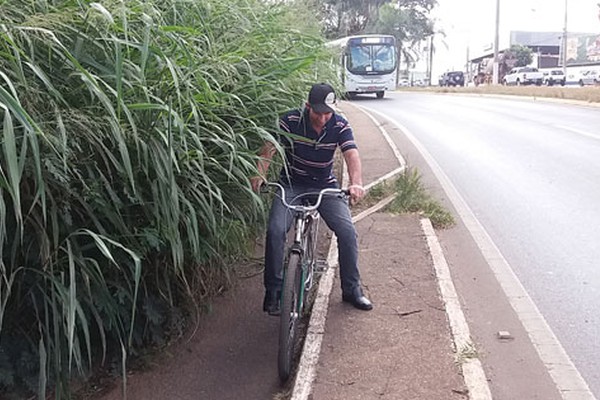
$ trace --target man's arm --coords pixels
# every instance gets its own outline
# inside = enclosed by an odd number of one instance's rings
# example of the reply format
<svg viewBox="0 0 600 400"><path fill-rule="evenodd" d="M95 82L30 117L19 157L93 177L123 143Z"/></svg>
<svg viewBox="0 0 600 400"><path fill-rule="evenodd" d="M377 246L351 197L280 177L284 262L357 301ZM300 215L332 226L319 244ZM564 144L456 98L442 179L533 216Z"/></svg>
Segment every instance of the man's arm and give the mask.
<svg viewBox="0 0 600 400"><path fill-rule="evenodd" d="M276 152L276 148L274 144L270 142L265 142L258 153L260 158L257 163L257 168L259 175L250 178L251 185L253 190L258 193L259 190L262 183L266 181L267 174L272 158Z"/></svg>
<svg viewBox="0 0 600 400"><path fill-rule="evenodd" d="M350 192L351 200L354 204L364 196L364 191L362 179L362 170L360 158L358 150L355 148L344 151L343 153L347 168L350 180L350 184L348 188Z"/></svg>

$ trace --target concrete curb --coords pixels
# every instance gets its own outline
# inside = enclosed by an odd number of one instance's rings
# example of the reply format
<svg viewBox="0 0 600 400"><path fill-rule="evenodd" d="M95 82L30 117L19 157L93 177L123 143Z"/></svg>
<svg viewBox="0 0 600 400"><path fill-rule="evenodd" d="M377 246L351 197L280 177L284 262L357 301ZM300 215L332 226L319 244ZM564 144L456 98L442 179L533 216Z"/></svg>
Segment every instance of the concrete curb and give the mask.
<svg viewBox="0 0 600 400"><path fill-rule="evenodd" d="M337 266L337 249L338 251L336 236L332 236L327 259L328 268L321 278L319 283L316 297L313 306L306 337L296 375L292 392L291 400L307 400L312 390L312 384L316 375L316 368L321 350L321 346L325 329L326 317L328 310L329 299L333 286L335 274L335 266Z"/></svg>
<svg viewBox="0 0 600 400"><path fill-rule="evenodd" d="M457 362L461 368L465 383L468 389L469 399L474 400L491 400L492 398L488 383L480 361L473 351L475 347L470 336L470 331L451 277L450 270L432 225L429 219L425 218L420 221L428 245L436 274L439 289L449 321L455 347Z"/></svg>

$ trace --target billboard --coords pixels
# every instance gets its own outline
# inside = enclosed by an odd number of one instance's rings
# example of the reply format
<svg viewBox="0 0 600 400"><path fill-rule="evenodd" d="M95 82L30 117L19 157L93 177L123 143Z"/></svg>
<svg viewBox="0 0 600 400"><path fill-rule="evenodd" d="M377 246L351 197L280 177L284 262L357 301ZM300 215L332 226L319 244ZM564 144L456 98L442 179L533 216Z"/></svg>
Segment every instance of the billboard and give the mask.
<svg viewBox="0 0 600 400"><path fill-rule="evenodd" d="M600 34L594 35L585 35L568 38L567 42L567 64L595 63L600 62Z"/></svg>

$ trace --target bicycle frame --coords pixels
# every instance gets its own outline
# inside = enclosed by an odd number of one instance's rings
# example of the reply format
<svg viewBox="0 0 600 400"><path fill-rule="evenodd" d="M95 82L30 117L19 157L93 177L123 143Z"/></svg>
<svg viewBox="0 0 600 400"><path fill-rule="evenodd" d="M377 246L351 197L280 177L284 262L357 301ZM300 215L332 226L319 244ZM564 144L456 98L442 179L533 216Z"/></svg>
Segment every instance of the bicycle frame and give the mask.
<svg viewBox="0 0 600 400"><path fill-rule="evenodd" d="M280 189L280 201L293 213L294 235L293 243L288 247L288 256L283 268L283 283L282 287L279 341L278 367L280 380L285 383L290 375L298 321L303 313L305 294L312 285L312 280L316 263L315 254L315 248L307 248L307 246L315 246L316 239L312 230L314 225L319 220L318 209L325 194L348 195L347 190L329 188L323 189L317 193L308 193L302 194L293 199L291 203L301 197L315 194L317 198L313 205L290 204L286 201L285 188L278 183L270 182L266 184ZM310 252L310 260L306 259ZM313 243L308 243L310 237Z"/></svg>
<svg viewBox="0 0 600 400"><path fill-rule="evenodd" d="M287 260L292 252L297 253L300 258L301 275L302 287L299 292L299 300L297 306L297 312L301 315L304 305L305 293L309 291L312 286L312 280L314 272L314 266L316 262L315 257L315 253L314 232L310 232L315 226L318 230L318 224L320 217L316 210L310 211L295 211L294 220L294 238L292 243L289 247ZM309 235L312 237L313 243L308 242ZM314 246L310 250L308 246Z"/></svg>
<svg viewBox="0 0 600 400"><path fill-rule="evenodd" d="M306 240L314 224L318 224L320 217L316 210L312 211L304 212L296 211L294 217L294 236L293 241L289 248L289 252L295 251L300 253L301 257L305 257L307 250L307 245Z"/></svg>

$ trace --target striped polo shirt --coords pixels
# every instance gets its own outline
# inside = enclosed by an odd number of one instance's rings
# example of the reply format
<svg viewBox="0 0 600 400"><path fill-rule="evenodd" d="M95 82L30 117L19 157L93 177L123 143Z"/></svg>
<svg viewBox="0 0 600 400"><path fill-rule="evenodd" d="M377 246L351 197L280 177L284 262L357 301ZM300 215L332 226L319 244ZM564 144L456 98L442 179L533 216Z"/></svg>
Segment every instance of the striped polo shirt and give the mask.
<svg viewBox="0 0 600 400"><path fill-rule="evenodd" d="M318 188L331 187L337 187L337 181L333 173L334 155L338 147L344 152L357 147L353 136L353 132L347 120L335 113L327 123L321 133L316 132L312 127L308 115L308 111L292 110L281 117L279 121L280 127L283 132L279 139L285 150L286 162L286 167L282 168L281 175L281 181L288 184L306 186ZM297 136L292 137L286 133Z"/></svg>

